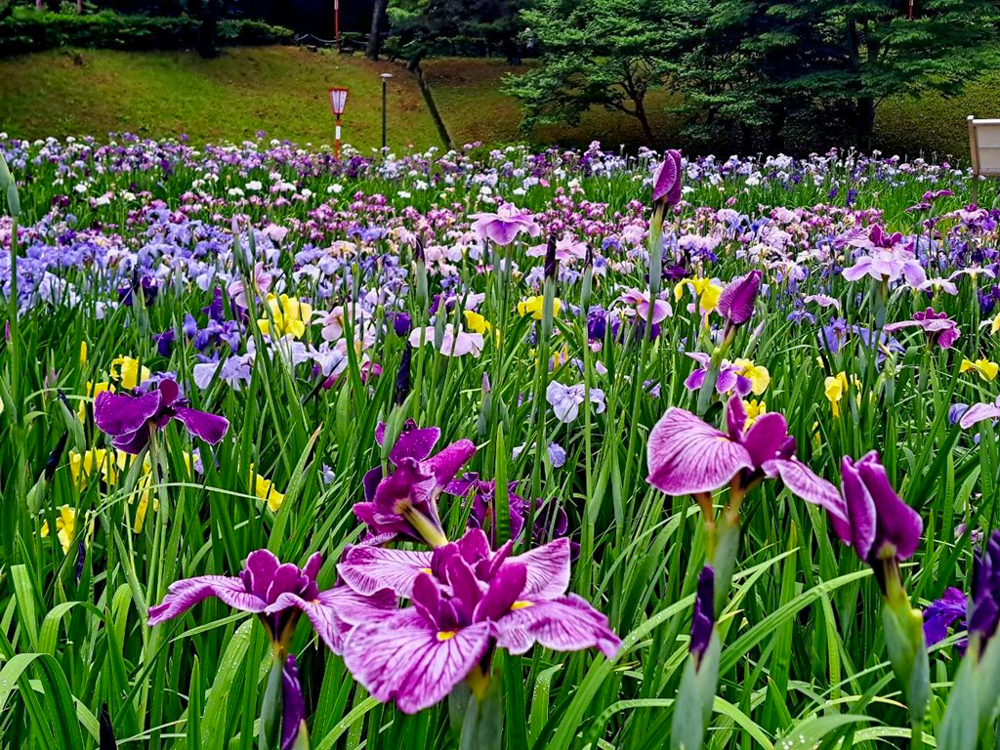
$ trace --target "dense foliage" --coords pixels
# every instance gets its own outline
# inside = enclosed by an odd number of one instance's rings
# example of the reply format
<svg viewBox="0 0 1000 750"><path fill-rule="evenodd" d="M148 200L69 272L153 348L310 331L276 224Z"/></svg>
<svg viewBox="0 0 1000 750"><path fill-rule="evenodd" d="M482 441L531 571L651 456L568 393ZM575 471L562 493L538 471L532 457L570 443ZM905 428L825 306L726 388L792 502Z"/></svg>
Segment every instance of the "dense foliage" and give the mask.
<svg viewBox="0 0 1000 750"><path fill-rule="evenodd" d="M837 153L807 158L666 160L650 153L496 150L344 158L275 141L203 147L133 138L23 141L0 138L0 184L9 214L0 219L0 277L5 319L0 356L0 748L110 747L236 748L303 747L305 725L314 748L457 747L448 707L495 746L502 719L504 748L656 748L679 745L732 748L920 746L994 747L1000 545L979 552L997 523L998 250L998 209L967 205L969 174L946 166ZM399 676L415 655L453 648L445 665L432 659ZM995 185L982 185L984 206L997 204ZM456 685L448 702L422 710Z"/></svg>
<svg viewBox="0 0 1000 750"><path fill-rule="evenodd" d="M621 101L632 102L631 113L644 120L642 102L646 91L659 89L684 95L681 110L689 116L688 136L696 142L740 150L825 148L848 137L868 150L877 108L887 97L935 91L952 96L994 62L1000 7L995 0L930 0L916 3L912 17L898 0L846 4L837 0L791 0L779 3L756 0L683 0L679 2L594 0L571 4L560 0L541 0L523 15L539 45L543 66L511 82L510 90L526 104L529 124L535 120L578 116L580 109L594 103L621 109ZM656 136L646 127L652 145Z"/></svg>
<svg viewBox="0 0 1000 750"><path fill-rule="evenodd" d="M200 22L185 15L173 17L160 17L140 15L122 15L108 11L86 15L18 9L0 22L0 55L17 54L51 48L73 47L139 50L156 49L188 49L197 45ZM221 45L256 45L289 43L293 36L289 30L253 20L229 19L219 21L218 38Z"/></svg>

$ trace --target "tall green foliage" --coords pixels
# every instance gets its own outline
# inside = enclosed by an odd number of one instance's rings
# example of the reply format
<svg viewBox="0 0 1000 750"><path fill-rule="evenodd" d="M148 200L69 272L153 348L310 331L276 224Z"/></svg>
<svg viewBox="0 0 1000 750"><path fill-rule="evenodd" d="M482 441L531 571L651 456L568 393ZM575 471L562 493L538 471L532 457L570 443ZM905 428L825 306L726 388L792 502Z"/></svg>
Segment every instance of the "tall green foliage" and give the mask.
<svg viewBox="0 0 1000 750"><path fill-rule="evenodd" d="M541 0L535 9L523 13L526 37L538 43L542 65L524 75L508 80L508 90L522 101L525 107L525 127L540 123L579 122L581 116L590 106L600 105L636 118L651 146L656 140L648 118L648 92L666 86L684 40L689 37L693 3L688 0Z"/></svg>
<svg viewBox="0 0 1000 750"><path fill-rule="evenodd" d="M647 91L662 87L683 95L688 134L697 142L769 149L851 142L869 148L877 108L887 97L936 91L952 96L989 66L995 54L1000 7L996 0L917 0L911 20L905 0L788 0L776 3L768 0L644 0L634 3L623 0L542 0L537 10L522 15L540 46L542 66L512 81L508 87L525 105L525 124L568 120L575 123L587 108L599 104L637 117L651 143L655 138L649 126Z"/></svg>

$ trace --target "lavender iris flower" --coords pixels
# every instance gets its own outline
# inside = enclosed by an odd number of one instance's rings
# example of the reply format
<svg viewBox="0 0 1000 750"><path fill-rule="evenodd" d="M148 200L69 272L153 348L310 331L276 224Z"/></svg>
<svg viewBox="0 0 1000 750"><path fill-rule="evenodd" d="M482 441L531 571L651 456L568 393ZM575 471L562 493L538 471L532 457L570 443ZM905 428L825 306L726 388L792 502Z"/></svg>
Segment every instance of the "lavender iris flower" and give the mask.
<svg viewBox="0 0 1000 750"><path fill-rule="evenodd" d="M535 643L562 652L597 647L610 659L616 654L621 642L608 626L607 619L582 598L566 593L570 577L569 540L559 540L511 558L512 542L493 552L483 531L474 528L458 541L426 554L358 547L350 553L367 555L368 578L397 578L401 559L410 558L411 573L405 595L412 599L412 605L380 620L361 625L350 633L345 649L345 663L356 679L379 701L394 701L401 711L413 714L442 700L475 670L488 668L494 649L503 647L515 655L527 652ZM383 562L375 553L392 553L388 571L382 574Z"/></svg>
<svg viewBox="0 0 1000 750"><path fill-rule="evenodd" d="M716 393L723 394L734 392L741 396L746 396L751 393L753 386L751 379L742 374L742 368L725 361L721 363L715 385ZM711 364L711 357L707 354L696 352L689 352L685 354L700 365L692 371L685 380L684 384L687 389L693 391L699 390L702 386Z"/></svg>
<svg viewBox="0 0 1000 750"><path fill-rule="evenodd" d="M152 430L165 428L170 421L176 420L183 424L190 434L214 445L221 441L230 426L228 420L221 416L189 408L176 381L164 377L149 392L136 396L103 392L97 396L94 407L95 422L99 429L110 436L115 447L128 453L137 454L147 445Z"/></svg>
<svg viewBox="0 0 1000 750"><path fill-rule="evenodd" d="M539 236L541 230L533 218L533 213L528 209L519 209L511 203L503 203L495 214L486 212L470 214L469 218L473 220L472 228L482 237L488 238L498 245L507 245L514 241L518 234L524 232L533 237Z"/></svg>
<svg viewBox="0 0 1000 750"><path fill-rule="evenodd" d="M993 404L985 403L975 404L966 408L957 421L962 429L968 429L982 421L1000 419L1000 398L999 396Z"/></svg>
<svg viewBox="0 0 1000 750"><path fill-rule="evenodd" d="M182 615L207 597L217 597L234 609L257 614L265 626L272 642L287 645L299 616L305 614L326 646L336 653L342 653L345 639L353 626L386 616L397 606L395 596L388 590L377 591L370 597L360 595L347 586L321 591L317 588L316 577L322 565L322 554L314 552L303 569L288 563L282 564L270 551L261 549L250 554L239 577L208 575L181 580L172 584L162 602L149 610L149 625L154 626Z"/></svg>
<svg viewBox="0 0 1000 750"><path fill-rule="evenodd" d="M586 389L584 384L567 386L552 380L546 388L546 399L553 408L553 412L562 423L571 423L578 417L580 406L586 401ZM591 388L589 393L591 402L594 406L595 413L601 414L606 408L604 391L596 388Z"/></svg>

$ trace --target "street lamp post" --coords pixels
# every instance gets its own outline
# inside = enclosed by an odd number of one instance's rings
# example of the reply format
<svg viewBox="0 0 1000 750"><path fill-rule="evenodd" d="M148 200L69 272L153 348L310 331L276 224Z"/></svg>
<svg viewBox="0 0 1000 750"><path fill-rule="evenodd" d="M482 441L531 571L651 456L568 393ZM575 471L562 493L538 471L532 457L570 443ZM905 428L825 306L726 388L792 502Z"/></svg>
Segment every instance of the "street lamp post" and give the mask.
<svg viewBox="0 0 1000 750"><path fill-rule="evenodd" d="M391 73L383 73L380 75L382 86L382 117L381 146L384 153L387 146L387 82L393 77Z"/></svg>
<svg viewBox="0 0 1000 750"><path fill-rule="evenodd" d="M345 111L348 94L348 89L344 88L336 87L329 90L332 111L335 117L336 124L335 137L335 157L340 160L341 152L341 117Z"/></svg>

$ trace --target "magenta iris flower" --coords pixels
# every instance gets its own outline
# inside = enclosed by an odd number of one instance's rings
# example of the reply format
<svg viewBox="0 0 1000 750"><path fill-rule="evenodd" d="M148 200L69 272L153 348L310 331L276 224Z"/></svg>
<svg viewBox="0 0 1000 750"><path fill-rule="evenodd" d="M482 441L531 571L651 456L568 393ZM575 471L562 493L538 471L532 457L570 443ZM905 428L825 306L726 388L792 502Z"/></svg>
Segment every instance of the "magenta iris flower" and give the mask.
<svg viewBox="0 0 1000 750"><path fill-rule="evenodd" d="M884 326L884 332L889 333L909 327L919 327L924 331L929 347L937 346L943 349L948 349L953 345L960 335L960 330L955 321L950 319L946 313L937 313L929 306L925 311L914 313L913 319L890 324Z"/></svg>
<svg viewBox="0 0 1000 750"><path fill-rule="evenodd" d="M411 429L400 436L389 455L389 461L396 469L384 478L379 467L370 471L364 477L365 502L354 504L354 513L382 543L399 534L424 541L434 547L441 546L446 540L437 510L437 500L446 485L451 482L462 466L475 452L475 445L469 440L460 440L444 448L434 456L429 455L440 436L440 429L433 428ZM380 445L384 427L375 434Z"/></svg>
<svg viewBox="0 0 1000 750"><path fill-rule="evenodd" d="M761 271L755 269L744 276L736 279L726 286L720 294L717 304L717 312L727 320L727 327L744 325L752 316L754 307L762 282L763 277Z"/></svg>
<svg viewBox="0 0 1000 750"><path fill-rule="evenodd" d="M664 159L654 174L653 181L652 201L654 205L660 203L672 206L676 205L681 200L682 180L682 158L680 152L676 150L669 150L664 154Z"/></svg>
<svg viewBox="0 0 1000 750"><path fill-rule="evenodd" d="M290 563L283 564L267 549L252 552L247 559L245 568L238 577L208 575L181 580L172 584L162 602L149 610L149 625L154 626L182 615L202 600L215 596L234 609L257 614L265 626L273 643L287 643L300 614L305 614L326 646L336 653L342 653L345 639L350 630L356 625L385 617L396 608L396 597L387 589L372 592L372 596L364 596L345 586L322 591L317 588L316 577L322 565L322 555L318 552L312 555L302 569Z"/></svg>
<svg viewBox="0 0 1000 750"><path fill-rule="evenodd" d="M794 457L795 442L787 433L787 425L783 416L775 412L762 415L746 430L747 415L742 400L734 395L728 402L726 412L727 432L723 432L707 424L694 414L676 407L670 408L651 430L647 447L649 474L647 481L671 496L712 492L740 476L740 486L744 489L764 477L780 476L794 493L811 492L814 485L824 481Z"/></svg>
<svg viewBox="0 0 1000 750"><path fill-rule="evenodd" d="M827 510L832 520L835 532L844 543L853 547L862 560L873 563L878 559L907 560L917 551L922 531L922 521L919 514L900 499L891 486L884 467L880 464L877 451L872 451L856 461L847 456L842 458L842 483L840 491L830 483L814 475L812 482L789 487L796 495Z"/></svg>
<svg viewBox="0 0 1000 750"><path fill-rule="evenodd" d="M151 430L162 429L173 420L180 421L190 434L212 444L217 444L228 431L229 421L224 417L189 408L176 381L165 377L148 392L137 396L107 392L98 393L94 408L95 423L102 431L110 436L115 447L128 453L137 454L148 444Z"/></svg>
<svg viewBox="0 0 1000 750"><path fill-rule="evenodd" d="M484 532L477 529L468 531L462 539L429 553L408 553L420 556L425 570L415 569L409 594L413 604L383 619L358 626L349 636L345 650L345 662L355 678L379 701L393 701L404 713L415 713L440 701L477 668L488 667L494 649L503 648L515 654L526 653L535 643L562 652L598 647L609 659L616 654L621 642L609 627L606 618L580 597L567 593L570 571L568 540L556 541L517 557L510 557L511 542L496 551L491 550ZM380 563L371 559L372 574L377 577Z"/></svg>

